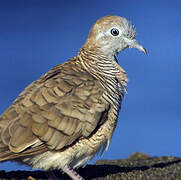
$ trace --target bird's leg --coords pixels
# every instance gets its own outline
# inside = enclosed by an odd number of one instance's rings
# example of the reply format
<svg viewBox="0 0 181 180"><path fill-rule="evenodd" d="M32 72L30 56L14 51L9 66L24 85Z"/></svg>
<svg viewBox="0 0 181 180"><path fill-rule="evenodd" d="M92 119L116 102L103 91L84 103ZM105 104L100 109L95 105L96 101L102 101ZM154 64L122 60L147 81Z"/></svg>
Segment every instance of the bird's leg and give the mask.
<svg viewBox="0 0 181 180"><path fill-rule="evenodd" d="M70 177L74 180L84 180L84 178L80 176L77 172L73 170L74 169L69 166L65 166L62 170Z"/></svg>

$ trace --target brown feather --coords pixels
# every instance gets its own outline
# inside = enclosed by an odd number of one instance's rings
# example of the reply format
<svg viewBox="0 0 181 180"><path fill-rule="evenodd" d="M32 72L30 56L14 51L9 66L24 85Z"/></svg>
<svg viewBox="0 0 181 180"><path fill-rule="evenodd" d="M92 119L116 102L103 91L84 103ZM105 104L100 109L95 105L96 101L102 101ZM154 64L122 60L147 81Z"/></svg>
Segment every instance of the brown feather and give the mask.
<svg viewBox="0 0 181 180"><path fill-rule="evenodd" d="M85 71L81 72L76 70L75 59L67 63L57 66L44 75L38 80L34 82L25 89L16 100L1 117L3 123L7 123L2 132L1 131L0 151L0 160L10 159L19 157L18 152L23 152L27 155L35 152L34 148L44 145L47 148L54 150L60 150L68 146L82 136L88 137L94 130L100 122L100 118L102 114L107 108L104 103L96 104L101 97L103 92L104 92L98 81ZM1 151L2 147L7 149L8 146L10 150Z"/></svg>

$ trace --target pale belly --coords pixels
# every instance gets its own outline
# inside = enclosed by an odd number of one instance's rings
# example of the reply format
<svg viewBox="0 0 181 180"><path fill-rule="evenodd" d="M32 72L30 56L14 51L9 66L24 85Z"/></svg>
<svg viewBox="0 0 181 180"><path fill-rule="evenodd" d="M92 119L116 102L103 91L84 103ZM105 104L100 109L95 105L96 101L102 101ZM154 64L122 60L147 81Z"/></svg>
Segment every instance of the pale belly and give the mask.
<svg viewBox="0 0 181 180"><path fill-rule="evenodd" d="M104 150L108 148L114 129L114 123L108 120L102 125L96 133L89 138L82 139L78 141L73 145L69 147L63 151L57 152L59 151L48 151L44 153L31 157L26 157L28 158L23 159L23 162L31 166L36 169L42 169L46 170L51 169L62 169L66 166L69 166L73 168L77 168L83 166L85 166L96 154L100 152L101 154L105 151Z"/></svg>

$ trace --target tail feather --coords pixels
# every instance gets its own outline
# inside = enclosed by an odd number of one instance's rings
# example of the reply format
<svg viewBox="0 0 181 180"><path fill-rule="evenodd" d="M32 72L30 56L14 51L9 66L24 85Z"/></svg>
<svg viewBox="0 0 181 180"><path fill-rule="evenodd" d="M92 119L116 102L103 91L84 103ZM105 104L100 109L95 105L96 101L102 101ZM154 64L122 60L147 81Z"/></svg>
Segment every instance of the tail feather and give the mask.
<svg viewBox="0 0 181 180"><path fill-rule="evenodd" d="M21 158L30 156L40 154L45 152L49 150L48 149L43 143L42 145L40 145L36 147L31 148L31 147L21 152L17 153L15 153L11 151L8 149L4 149L4 151L0 152L0 162L5 161L11 160L19 158L21 159Z"/></svg>
<svg viewBox="0 0 181 180"><path fill-rule="evenodd" d="M48 149L45 144L41 142L42 143L38 143L35 145L27 146L27 148L23 150L16 153L17 152L12 152L9 147L9 144L12 133L11 135L11 128L15 129L11 125L11 123L13 123L17 120L15 119L11 121L8 121L4 116L0 116L0 162L5 161L11 160L19 158L21 159L21 158L38 154L48 151ZM7 127L8 125L8 129Z"/></svg>

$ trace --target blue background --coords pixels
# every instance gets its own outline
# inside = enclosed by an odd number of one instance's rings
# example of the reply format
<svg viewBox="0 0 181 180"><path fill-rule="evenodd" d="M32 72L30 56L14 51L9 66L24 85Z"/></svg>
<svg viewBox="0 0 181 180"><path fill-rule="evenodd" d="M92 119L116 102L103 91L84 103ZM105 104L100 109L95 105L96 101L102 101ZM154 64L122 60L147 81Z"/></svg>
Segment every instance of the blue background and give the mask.
<svg viewBox="0 0 181 180"><path fill-rule="evenodd" d="M135 49L128 49L120 53L118 58L120 64L127 72L130 80L128 86L128 93L125 97L120 115L118 124L108 151L104 153L103 159L108 159L127 158L132 153L137 151L146 153L151 156L181 156L181 145L180 141L181 135L181 20L181 0L154 0L150 1L140 0L93 0L89 1L81 0L53 0L0 0L0 114L4 111L27 85L38 78L44 73L57 64L61 63L74 56L75 56L87 38L90 28L97 19L103 16L111 14L117 15L125 17L135 24L137 31L137 40L149 51L147 56ZM17 165L13 163L0 163L0 169L12 170L13 169L23 169L26 167Z"/></svg>

